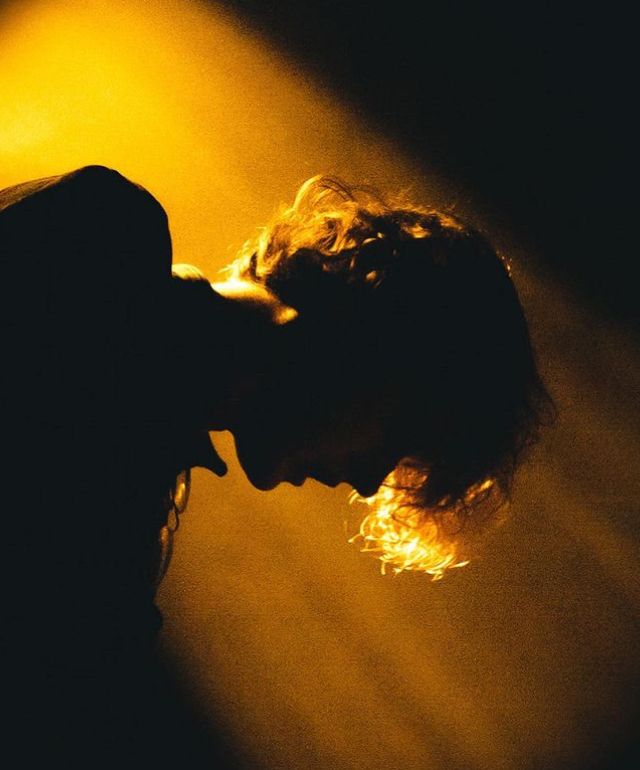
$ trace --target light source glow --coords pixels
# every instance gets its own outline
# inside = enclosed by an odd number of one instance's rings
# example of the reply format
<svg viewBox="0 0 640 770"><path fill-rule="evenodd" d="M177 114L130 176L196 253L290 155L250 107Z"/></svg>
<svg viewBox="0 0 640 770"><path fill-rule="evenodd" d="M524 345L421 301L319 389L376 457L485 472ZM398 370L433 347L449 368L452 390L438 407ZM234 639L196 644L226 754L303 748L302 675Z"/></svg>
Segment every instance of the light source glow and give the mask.
<svg viewBox="0 0 640 770"><path fill-rule="evenodd" d="M460 525L450 536L448 522L462 520L461 513L476 500L486 499L494 487L494 480L488 479L472 488L461 505L441 513L435 514L406 504L403 493L398 491L398 475L395 469L388 476L375 495L364 499L354 490L349 497L349 502L361 502L370 506L370 511L361 522L358 533L350 539L351 543L358 541L362 543L361 551L377 554L381 562L381 571L384 575L388 566L397 574L403 571L419 571L430 575L434 581L442 579L448 569L460 568L468 564L469 560L460 557L461 541L456 537L461 531Z"/></svg>

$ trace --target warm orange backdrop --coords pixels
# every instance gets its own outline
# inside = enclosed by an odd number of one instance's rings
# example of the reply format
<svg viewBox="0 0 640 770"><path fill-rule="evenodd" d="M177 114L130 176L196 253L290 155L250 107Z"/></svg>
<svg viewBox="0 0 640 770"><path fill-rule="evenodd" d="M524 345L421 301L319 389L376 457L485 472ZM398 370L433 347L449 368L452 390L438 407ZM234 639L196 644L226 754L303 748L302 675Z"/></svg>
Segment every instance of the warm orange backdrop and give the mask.
<svg viewBox="0 0 640 770"><path fill-rule="evenodd" d="M562 415L519 478L511 518L487 546L484 557L436 584L419 575L381 576L376 563L348 543L343 526L349 512L346 484L333 491L309 480L301 490L285 485L268 494L252 489L237 466L230 434L214 434L231 472L222 480L196 469L189 509L183 518L175 557L159 596L167 623L161 643L174 657L206 716L224 723L242 752L259 767L336 770L509 770L585 766L617 743L617 731L627 730L640 673L637 657L640 603L638 525L640 431L631 401L640 381L638 353L619 331L574 304L568 287L552 286L502 227L482 219L472 191L453 189L429 165L404 155L392 139L381 135L336 94L321 89L307 74L214 5L163 0L159 2L30 2L5 4L0 12L0 187L95 162L114 167L155 194L169 214L177 262L192 262L212 277L307 176L323 171L386 188L410 187L417 199L454 207L484 224L514 259L514 276L529 315L543 367ZM87 281L99 280L87 265Z"/></svg>

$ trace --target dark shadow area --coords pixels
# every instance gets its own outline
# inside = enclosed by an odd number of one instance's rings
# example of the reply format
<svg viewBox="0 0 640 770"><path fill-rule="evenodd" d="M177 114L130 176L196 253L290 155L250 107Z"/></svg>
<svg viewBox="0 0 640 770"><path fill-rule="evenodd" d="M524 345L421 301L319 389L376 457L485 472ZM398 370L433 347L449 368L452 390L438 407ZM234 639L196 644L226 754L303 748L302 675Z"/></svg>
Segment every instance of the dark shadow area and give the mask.
<svg viewBox="0 0 640 770"><path fill-rule="evenodd" d="M488 220L503 225L525 251L528 247L563 284L604 317L639 332L635 276L636 249L628 181L632 144L630 22L586 8L531 7L471 4L417 6L406 1L381 6L322 1L312 3L240 1L223 3L249 26L269 36L384 131L392 134L412 153L471 195ZM13 287L24 281L24 274L5 272L5 308L20 331L19 339L44 345L46 366L41 368L28 345L16 354L27 391L16 392L5 422L12 447L11 461L4 469L10 485L5 500L6 511L38 514L21 521L8 515L17 547L7 560L17 612L23 614L27 599L32 646L11 657L18 691L37 655L51 644L50 633L74 607L65 605L65 582L82 570L96 582L85 586L84 600L109 587L113 568L123 569L122 585L130 585L131 554L144 551L152 561L151 543L160 523L152 510L138 533L112 517L120 498L109 482L131 470L108 450L118 438L108 419L98 425L90 419L95 393L88 386L79 402L62 404L81 420L83 433L63 432L53 420L45 441L31 429L47 412L47 402L38 401L43 380L57 395L80 376L102 384L117 398L118 371L106 370L92 351L96 335L107 349L114 344L113 327L102 327L95 299L74 291L80 268L69 261L68 240L56 255L68 264L55 286L31 281L32 317L13 296ZM240 768L244 766L224 728L201 714L170 661L159 660L150 674L148 724L139 727L141 759L150 766ZM127 241L141 221L157 220L161 213L141 199L141 218L113 233L105 225L87 226L87 239L102 244L98 252L108 265L103 310L111 308L125 272L127 252L114 272L106 242ZM33 733L20 739L35 744L41 739L37 718L46 707L70 736L75 729L82 754L82 725L65 725L65 702L56 701L55 688L40 701L20 704L34 720ZM70 351L68 361L50 357L56 342L80 317L93 343ZM637 767L638 753L636 735L623 736L609 758L591 769ZM150 442L160 454L164 477L145 480L158 493L176 469L165 445L147 435L133 439L130 459L136 455L136 441ZM156 246L162 264L149 265L160 284L169 278L170 254L164 229L154 228L165 237ZM128 595L122 590L123 605L151 633L156 619L136 614L149 597ZM86 511L103 516L104 527L86 552L83 526ZM74 302L53 327L46 316L47 303L57 300L48 290ZM48 580L62 552L75 554L78 562L66 561L59 586ZM137 711L126 690L100 708ZM112 749L125 766L132 756L112 732ZM44 252L36 229L25 253L29 260ZM123 535L134 540L120 563L112 556ZM44 466L45 487L34 490L31 468ZM79 718L88 704L79 697L66 711L70 718ZM130 351L118 366L130 365L144 347L142 337ZM95 742L85 739L94 756L83 755L87 768L100 765ZM137 507L138 482L127 479L131 511ZM66 637L51 646L80 644L72 629L66 626ZM108 623L96 604L96 620L102 634ZM76 478L87 478L86 488L68 489ZM85 440L100 454L89 456L82 449ZM65 651L66 663L75 665L72 646ZM139 258L140 244L130 244L129 253ZM150 391L141 378L138 396ZM119 728L129 730L125 712ZM30 414L31 403L38 403L39 413ZM97 468L105 469L100 480L93 477ZM137 414L141 405L136 401L129 407ZM146 265L140 280L150 280ZM37 680L31 693L43 692ZM33 275L44 275L46 262ZM68 700L79 695L67 689Z"/></svg>
<svg viewBox="0 0 640 770"><path fill-rule="evenodd" d="M91 166L60 176L34 180L0 191L0 254L3 270L2 306L5 316L2 429L6 447L2 475L7 483L4 569L8 588L3 605L3 742L15 750L25 766L104 767L141 765L159 767L239 767L222 737L201 726L154 644L163 620L153 601L161 557L158 536L174 503L169 495L178 471L191 463L188 408L182 408L179 428L167 413L168 396L162 362L180 355L165 323L167 302L172 305L171 245L164 212L150 194L105 167ZM93 271L88 290L84 277L87 263Z"/></svg>
<svg viewBox="0 0 640 770"><path fill-rule="evenodd" d="M222 4L238 14L243 24L268 36L341 97L347 97L375 125L397 137L407 149L473 196L475 206L498 225L508 228L522 249L531 249L558 278L601 313L638 331L638 303L634 283L636 250L633 233L633 169L635 137L632 102L631 20L622 13L576 4L522 6L498 2L426 3L419 6L407 1L381 4L343 3L335 1L262 3L255 0L228 0Z"/></svg>
<svg viewBox="0 0 640 770"><path fill-rule="evenodd" d="M631 20L618 8L607 9L576 4L524 6L504 3L423 3L349 4L328 0L311 3L235 0L223 3L251 29L263 33L339 96L348 99L371 124L397 137L407 150L472 196L475 206L499 231L502 225L524 252L528 251L591 312L593 319L612 320L636 335L640 330L636 279L635 174L632 163L636 144L632 106ZM593 760L596 770L638 767L637 735L622 735L605 760Z"/></svg>

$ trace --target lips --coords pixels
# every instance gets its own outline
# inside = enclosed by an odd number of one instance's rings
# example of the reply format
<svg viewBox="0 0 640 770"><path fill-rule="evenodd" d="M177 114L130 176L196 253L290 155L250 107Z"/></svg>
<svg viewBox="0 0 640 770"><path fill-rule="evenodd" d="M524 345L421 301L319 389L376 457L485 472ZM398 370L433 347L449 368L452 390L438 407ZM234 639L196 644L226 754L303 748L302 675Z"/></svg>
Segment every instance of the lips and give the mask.
<svg viewBox="0 0 640 770"><path fill-rule="evenodd" d="M337 479L326 474L321 471L317 472L315 471L311 473L310 472L309 477L314 479L324 485L332 488L336 487L340 482L341 484L342 479Z"/></svg>

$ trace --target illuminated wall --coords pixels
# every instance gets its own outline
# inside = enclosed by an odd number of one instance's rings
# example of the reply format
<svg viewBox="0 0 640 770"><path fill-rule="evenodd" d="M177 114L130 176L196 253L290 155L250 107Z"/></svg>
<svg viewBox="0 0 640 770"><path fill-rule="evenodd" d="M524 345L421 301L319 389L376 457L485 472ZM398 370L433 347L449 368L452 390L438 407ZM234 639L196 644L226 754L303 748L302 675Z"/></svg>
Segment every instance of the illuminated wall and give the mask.
<svg viewBox="0 0 640 770"><path fill-rule="evenodd" d="M266 768L522 770L526 768L584 767L603 756L627 727L640 673L637 659L639 602L637 498L638 417L629 407L639 371L637 352L619 333L574 307L569 293L545 282L514 247L515 278L530 314L543 365L561 408L561 419L519 479L510 520L487 545L483 557L437 585L418 575L381 576L377 564L348 544L343 521L351 514L346 484L330 491L309 480L301 490L285 486L266 494L253 489L239 471L229 433L213 436L231 471L223 480L196 469L190 505L178 535L177 552L159 596L166 620L163 642L206 715L222 723L251 764ZM473 194L451 189L421 161L405 156L389 137L381 136L335 94L323 91L296 65L213 5L173 2L34 2L5 5L0 13L0 187L95 162L114 167L155 194L169 214L176 262L192 262L212 276L307 176L324 171L386 189L411 188L416 198L473 213ZM504 247L509 234L494 233Z"/></svg>

